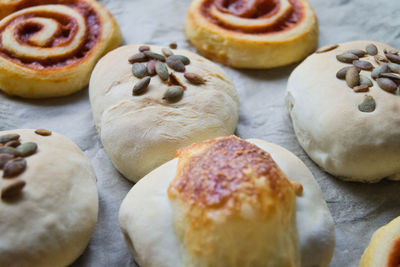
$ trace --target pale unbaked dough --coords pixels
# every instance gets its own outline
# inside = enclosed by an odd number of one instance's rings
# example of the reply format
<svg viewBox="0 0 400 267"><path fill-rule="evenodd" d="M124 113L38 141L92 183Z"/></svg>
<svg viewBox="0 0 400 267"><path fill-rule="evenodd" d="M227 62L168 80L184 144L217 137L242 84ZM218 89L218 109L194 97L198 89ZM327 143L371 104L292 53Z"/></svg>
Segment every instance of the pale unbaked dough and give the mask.
<svg viewBox="0 0 400 267"><path fill-rule="evenodd" d="M164 164L150 173L134 186L123 201L120 210L120 226L132 255L141 267L183 267L182 258L183 249L174 229L174 208L167 194L168 187L176 174L178 158ZM332 258L335 245L335 238L334 223L318 185L305 165L293 154L281 147L261 140L249 139L248 141L267 151L289 179L301 183L304 189L303 195L297 197L296 206L296 212L298 235L301 251L301 266L305 267L318 266L327 266ZM193 261L189 266L204 266ZM275 266L265 259L265 266ZM220 263L223 266L229 263ZM247 244L251 246L255 244Z"/></svg>
<svg viewBox="0 0 400 267"><path fill-rule="evenodd" d="M181 147L200 141L220 136L233 134L237 124L239 111L238 107L239 103L236 90L225 72L215 64L200 56L185 50L173 50L174 54L187 56L192 62L186 66L186 72L192 72L201 75L207 82L202 85L192 85L183 77L183 73L174 72L177 77L187 87L181 100L172 104L162 100L164 94L168 86L157 76L152 77L148 90L141 96L132 96L132 90L134 85L139 79L132 75L132 65L128 63L128 58L138 52L139 45L132 45L119 48L106 55L96 66L92 75L89 88L90 98L95 123L106 151L116 168L129 180L137 181L153 169L173 158L175 151ZM151 46L152 51L161 53L162 46Z"/></svg>
<svg viewBox="0 0 400 267"><path fill-rule="evenodd" d="M82 254L88 243L97 220L98 210L98 197L96 185L96 179L93 168L85 154L69 139L59 134L53 132L51 136L43 136L35 134L34 130L20 129L0 132L0 135L11 133L21 134L21 142L35 142L39 146L36 153L26 158L27 164L26 170L17 177L27 182L18 199L8 202L0 200L0 266L21 267L60 267L69 265ZM0 189L8 181L0 177ZM0 176L2 177L4 171L0 170Z"/></svg>
<svg viewBox="0 0 400 267"><path fill-rule="evenodd" d="M371 77L371 71L361 71L361 74L373 80L373 85L368 93L356 93L348 87L345 81L336 78L336 71L351 64L340 63L335 56L351 49L360 49L364 50L370 42L378 46L379 54L383 56L383 49L394 49L389 46L381 43L369 41L358 41L340 44L338 48L324 53L314 54L309 57L295 69L289 78L287 89L286 103L292 120L295 133L300 144L313 161L328 172L343 179L364 182L376 182L386 177L395 180L400 180L400 96L389 93L381 89ZM363 100L366 94L372 96L376 102L376 111L369 113L359 111L358 106ZM367 56L360 59L371 62L375 67L377 64L372 56Z"/></svg>

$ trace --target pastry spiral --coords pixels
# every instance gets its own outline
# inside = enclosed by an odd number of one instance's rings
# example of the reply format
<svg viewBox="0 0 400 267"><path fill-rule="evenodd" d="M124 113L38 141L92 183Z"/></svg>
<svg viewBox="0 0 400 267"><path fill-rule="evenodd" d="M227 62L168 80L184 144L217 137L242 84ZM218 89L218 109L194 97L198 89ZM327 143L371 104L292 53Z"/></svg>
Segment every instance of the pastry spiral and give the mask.
<svg viewBox="0 0 400 267"><path fill-rule="evenodd" d="M0 17L4 17L0 22L0 89L8 94L31 98L39 98L63 96L76 92L88 85L90 74L96 62L102 55L118 46L121 42L121 35L118 25L105 7L93 0L52 0L30 1L26 0L12 1L0 1Z"/></svg>
<svg viewBox="0 0 400 267"><path fill-rule="evenodd" d="M318 26L315 14L307 0L194 0L189 9L185 27L186 34L195 47L207 57L233 67L244 68L271 68L286 65L301 60L314 50L318 41Z"/></svg>

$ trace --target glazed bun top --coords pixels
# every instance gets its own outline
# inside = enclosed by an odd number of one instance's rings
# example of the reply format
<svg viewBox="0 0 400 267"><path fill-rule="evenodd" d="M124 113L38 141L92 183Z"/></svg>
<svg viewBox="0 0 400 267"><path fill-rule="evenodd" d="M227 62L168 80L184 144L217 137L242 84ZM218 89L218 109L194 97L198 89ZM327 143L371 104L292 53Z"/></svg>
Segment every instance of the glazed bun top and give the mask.
<svg viewBox="0 0 400 267"><path fill-rule="evenodd" d="M193 266L260 266L267 260L275 266L297 266L300 262L300 256L296 224L296 196L294 186L267 152L250 143L233 136L214 139L187 147L177 152L178 159L177 174L168 187L168 195L172 203L174 216L174 225L179 240L184 244L183 259L183 266L187 263L197 263Z"/></svg>

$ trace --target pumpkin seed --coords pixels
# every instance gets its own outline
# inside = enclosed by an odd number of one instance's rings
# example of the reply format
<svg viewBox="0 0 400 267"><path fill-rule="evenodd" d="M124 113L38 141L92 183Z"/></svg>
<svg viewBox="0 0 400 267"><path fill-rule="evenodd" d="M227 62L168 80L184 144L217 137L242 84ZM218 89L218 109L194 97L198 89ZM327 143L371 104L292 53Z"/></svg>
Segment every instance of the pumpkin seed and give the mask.
<svg viewBox="0 0 400 267"><path fill-rule="evenodd" d="M366 46L366 50L368 54L373 56L377 55L378 51L377 47L373 44L369 44Z"/></svg>
<svg viewBox="0 0 400 267"><path fill-rule="evenodd" d="M150 47L146 45L141 45L143 46L140 46L138 50L139 50L139 52L149 51L150 49Z"/></svg>
<svg viewBox="0 0 400 267"><path fill-rule="evenodd" d="M147 68L144 64L140 63L134 63L132 66L132 72L134 76L138 78L142 78L146 76L147 74Z"/></svg>
<svg viewBox="0 0 400 267"><path fill-rule="evenodd" d="M205 80L199 75L195 73L185 73L184 76L190 83L197 85L204 84L205 82Z"/></svg>
<svg viewBox="0 0 400 267"><path fill-rule="evenodd" d="M367 85L368 87L372 87L373 85L372 81L367 77L363 75L360 75L360 85Z"/></svg>
<svg viewBox="0 0 400 267"><path fill-rule="evenodd" d="M1 198L4 200L6 200L14 197L21 193L22 190L26 184L26 182L20 179L15 179L8 181L1 191Z"/></svg>
<svg viewBox="0 0 400 267"><path fill-rule="evenodd" d="M170 73L169 76L168 84L169 86L176 85L180 86L185 90L186 90L186 86L182 84L182 83L174 73Z"/></svg>
<svg viewBox="0 0 400 267"><path fill-rule="evenodd" d="M162 52L165 57L168 57L174 55L174 54L170 49L166 48L162 48Z"/></svg>
<svg viewBox="0 0 400 267"><path fill-rule="evenodd" d="M170 86L165 93L163 99L169 102L175 102L179 101L182 97L184 92L182 87L180 86Z"/></svg>
<svg viewBox="0 0 400 267"><path fill-rule="evenodd" d="M4 144L10 141L17 140L19 139L20 135L18 134L8 134L0 136L0 143Z"/></svg>
<svg viewBox="0 0 400 267"><path fill-rule="evenodd" d="M326 45L321 47L317 49L315 53L322 53L330 51L337 48L340 45L336 44L329 44L331 45Z"/></svg>
<svg viewBox="0 0 400 267"><path fill-rule="evenodd" d="M394 63L400 63L400 56L395 54L389 53L387 53L386 56L387 59Z"/></svg>
<svg viewBox="0 0 400 267"><path fill-rule="evenodd" d="M352 66L347 70L345 78L346 80L347 85L351 88L352 88L360 84L360 78L359 73L356 67Z"/></svg>
<svg viewBox="0 0 400 267"><path fill-rule="evenodd" d="M376 108L376 103L373 97L368 95L366 95L362 103L358 105L359 110L362 112L373 112Z"/></svg>
<svg viewBox="0 0 400 267"><path fill-rule="evenodd" d="M386 91L391 93L395 93L397 89L397 86L395 82L388 78L379 78L378 77L377 82L381 89L385 90Z"/></svg>
<svg viewBox="0 0 400 267"><path fill-rule="evenodd" d="M389 53L397 55L399 52L398 50L394 49L389 50L387 49L382 50L384 51L384 54L388 54Z"/></svg>
<svg viewBox="0 0 400 267"><path fill-rule="evenodd" d="M165 63L163 63L159 61L157 61L155 65L155 68L156 72L163 81L167 81L168 79L168 69Z"/></svg>
<svg viewBox="0 0 400 267"><path fill-rule="evenodd" d="M178 58L174 56L171 56L166 59L166 61L167 65L174 70L180 72L184 72L185 70L185 66L182 61Z"/></svg>
<svg viewBox="0 0 400 267"><path fill-rule="evenodd" d="M4 146L10 147L14 147L14 148L20 145L21 144L19 140L15 140L7 142Z"/></svg>
<svg viewBox="0 0 400 267"><path fill-rule="evenodd" d="M0 169L2 169L6 163L10 160L14 158L14 156L9 154L0 154Z"/></svg>
<svg viewBox="0 0 400 267"><path fill-rule="evenodd" d="M348 51L347 52L347 53L351 53L356 55L356 56L360 57L360 58L365 56L365 55L368 53L363 50L359 49L353 49Z"/></svg>
<svg viewBox="0 0 400 267"><path fill-rule="evenodd" d="M368 92L369 90L369 86L367 84L363 84L363 85L356 86L353 88L354 92Z"/></svg>
<svg viewBox="0 0 400 267"><path fill-rule="evenodd" d="M374 58L375 60L378 65L383 65L381 64L387 63L389 62L387 58L380 55L375 55Z"/></svg>
<svg viewBox="0 0 400 267"><path fill-rule="evenodd" d="M144 77L135 84L132 93L134 95L139 95L144 93L150 83L151 79L150 77Z"/></svg>
<svg viewBox="0 0 400 267"><path fill-rule="evenodd" d="M373 65L369 62L360 60L354 60L353 63L353 65L361 69L362 70L368 70L368 71L373 69Z"/></svg>
<svg viewBox="0 0 400 267"><path fill-rule="evenodd" d="M128 62L132 64L138 62L144 62L148 61L148 60L147 56L143 53L139 52L141 53L138 53L128 58Z"/></svg>
<svg viewBox="0 0 400 267"><path fill-rule="evenodd" d="M152 60L148 62L147 65L147 72L150 76L154 76L156 73L155 67L156 63L156 60Z"/></svg>
<svg viewBox="0 0 400 267"><path fill-rule="evenodd" d="M345 63L352 63L354 60L358 60L359 58L359 57L351 53L344 53L342 54L336 56L336 57L338 61Z"/></svg>
<svg viewBox="0 0 400 267"><path fill-rule="evenodd" d="M344 80L346 75L347 69L348 71L349 66L345 67L344 67L339 70L336 74L336 77L339 79Z"/></svg>
<svg viewBox="0 0 400 267"><path fill-rule="evenodd" d="M169 47L172 49L176 49L177 47L177 43L175 42L173 42L169 44Z"/></svg>
<svg viewBox="0 0 400 267"><path fill-rule="evenodd" d="M381 73L389 72L388 71L388 65L386 64L382 65L381 65L377 67L372 71L371 76L374 79L376 79L380 77Z"/></svg>
<svg viewBox="0 0 400 267"><path fill-rule="evenodd" d="M37 144L33 142L27 142L22 144L16 148L20 153L20 154L22 157L26 157L31 155L35 153L37 150Z"/></svg>
<svg viewBox="0 0 400 267"><path fill-rule="evenodd" d="M0 152L1 154L5 153L3 154L8 154L12 155L16 157L20 156L20 152L14 148L12 147L7 147L3 146L5 147L0 147Z"/></svg>
<svg viewBox="0 0 400 267"><path fill-rule="evenodd" d="M11 160L10 160L4 165L3 172L3 177L6 178L11 178L16 176L20 174L25 171L26 167L26 160L23 158L16 158Z"/></svg>
<svg viewBox="0 0 400 267"><path fill-rule="evenodd" d="M379 76L381 77L388 78L392 80L397 83L399 83L400 81L400 74L392 73L383 73Z"/></svg>
<svg viewBox="0 0 400 267"><path fill-rule="evenodd" d="M175 55L175 57L176 57L180 60L181 60L184 65L189 65L190 63L190 59L188 57L181 55Z"/></svg>
<svg viewBox="0 0 400 267"><path fill-rule="evenodd" d="M395 63L392 63L392 62L388 64L388 67L392 72L400 74L400 65Z"/></svg>
<svg viewBox="0 0 400 267"><path fill-rule="evenodd" d="M165 62L165 56L162 55L151 51L144 51L143 53L148 57L150 58L164 62Z"/></svg>
<svg viewBox="0 0 400 267"><path fill-rule="evenodd" d="M37 129L36 131L35 129L35 133L39 135L45 136L49 136L53 133L49 130L43 129Z"/></svg>

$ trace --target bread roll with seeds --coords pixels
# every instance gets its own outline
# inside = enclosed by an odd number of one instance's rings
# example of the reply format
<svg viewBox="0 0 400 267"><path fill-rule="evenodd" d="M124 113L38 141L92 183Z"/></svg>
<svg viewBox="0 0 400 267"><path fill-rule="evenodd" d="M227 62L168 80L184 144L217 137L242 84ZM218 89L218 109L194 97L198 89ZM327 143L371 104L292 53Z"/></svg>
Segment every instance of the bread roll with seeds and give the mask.
<svg viewBox="0 0 400 267"><path fill-rule="evenodd" d="M387 72L394 74L395 67L400 65L387 60L384 51L391 51L395 49L383 43L368 41L355 41L339 44L335 49L311 55L293 71L288 80L286 102L298 142L313 161L326 171L333 175L345 180L361 182L377 182L386 177L393 180L400 180L400 115L400 97L395 88L381 87L377 74ZM363 62L358 71L343 71L343 68L351 66L353 61L358 59ZM371 42L378 52L369 54L366 50ZM368 84L368 89L356 87L361 84ZM381 67L388 64L383 72ZM349 54L351 49L354 53Z"/></svg>
<svg viewBox="0 0 400 267"><path fill-rule="evenodd" d="M155 58L139 59L146 62L135 62L130 58L139 52L140 45L129 45L114 50L101 59L94 69L91 79L89 89L90 100L95 123L106 151L116 168L128 179L136 182L153 169L173 158L175 151L181 147L197 142L215 137L233 134L238 120L238 98L234 86L225 72L215 64L200 56L185 50L172 50L176 56L185 56L185 71L181 72L173 69L164 62L157 60L155 67L158 75L151 76L150 84L143 82L143 75L148 75L147 69L136 64L146 65ZM206 82L199 84L191 83L184 75L188 73L194 73L200 75ZM146 52L157 53L157 58L165 58L162 54L162 46L149 46L151 50ZM138 89L141 94L136 94Z"/></svg>
<svg viewBox="0 0 400 267"><path fill-rule="evenodd" d="M192 44L206 57L232 67L256 69L270 68L287 65L301 60L314 51L318 42L318 25L317 18L311 6L307 0L284 0L266 1L256 0L250 1L226 0L193 0L189 8L185 24L185 33Z"/></svg>
<svg viewBox="0 0 400 267"><path fill-rule="evenodd" d="M256 139L242 140L234 136L218 138L189 146L178 151L176 158L155 169L136 184L126 196L121 206L119 216L121 229L131 252L137 263L142 267L223 266L274 266L278 267L295 266L328 266L335 246L334 224L319 187L308 169L296 156L279 146Z"/></svg>
<svg viewBox="0 0 400 267"><path fill-rule="evenodd" d="M82 254L88 243L97 221L98 209L98 197L96 185L96 179L93 168L85 154L69 139L59 134L39 131L40 135L29 129L18 129L16 130L0 132L0 137L9 134L17 134L22 145L30 142L35 143L38 147L27 146L23 149L18 150L27 152L23 158L21 153L19 160L26 162L26 168L20 170L12 175L5 175L4 170L12 165L9 158L4 168L0 169L0 188L1 192L0 207L0 266L37 267L47 267L68 266ZM0 155L4 155L4 149Z"/></svg>
<svg viewBox="0 0 400 267"><path fill-rule="evenodd" d="M397 217L388 224L378 229L373 235L371 239L370 243L366 249L363 254L360 262L359 267L374 267L378 266L391 267L398 267L400 264L400 217Z"/></svg>

